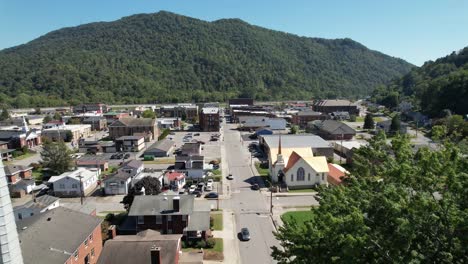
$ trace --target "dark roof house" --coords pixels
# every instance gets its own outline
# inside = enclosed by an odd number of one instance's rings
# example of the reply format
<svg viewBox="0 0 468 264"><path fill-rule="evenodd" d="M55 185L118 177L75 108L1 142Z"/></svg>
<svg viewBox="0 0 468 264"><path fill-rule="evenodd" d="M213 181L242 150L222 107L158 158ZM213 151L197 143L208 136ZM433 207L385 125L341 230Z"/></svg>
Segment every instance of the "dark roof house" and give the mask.
<svg viewBox="0 0 468 264"><path fill-rule="evenodd" d="M189 263L203 263L202 254L197 254L196 256L186 253L180 253L181 247L181 234L162 235L160 232L149 229L144 231L140 232L135 235L127 235L117 236L113 239L106 241L102 254L97 263L100 264L106 264L110 263L115 264L140 263L157 263L164 264L187 263L189 262L180 262L184 255L190 255L191 257Z"/></svg>

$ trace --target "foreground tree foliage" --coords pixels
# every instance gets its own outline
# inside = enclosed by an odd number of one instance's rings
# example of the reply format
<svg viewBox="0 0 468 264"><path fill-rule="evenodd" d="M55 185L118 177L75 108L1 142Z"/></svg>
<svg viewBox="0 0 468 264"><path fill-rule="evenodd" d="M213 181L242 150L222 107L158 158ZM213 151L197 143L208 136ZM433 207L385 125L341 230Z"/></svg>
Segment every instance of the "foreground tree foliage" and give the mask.
<svg viewBox="0 0 468 264"><path fill-rule="evenodd" d="M88 102L124 103L189 102L224 101L228 98L239 97L251 97L258 100L305 99L324 97L355 97L369 93L376 86L407 73L412 67L410 63L371 50L350 39L337 39L333 40L303 37L253 26L238 19L225 19L209 22L165 12L153 14L143 14L126 17L114 22L88 24L76 27L61 29L47 34L24 45L0 51L0 102L19 108L34 106L50 106Z"/></svg>
<svg viewBox="0 0 468 264"><path fill-rule="evenodd" d="M70 156L71 152L68 148L63 141L53 142L49 140L45 140L43 143L43 149L41 152L41 159L42 157L44 167L48 168L59 174L63 173L69 170L72 164L72 160Z"/></svg>
<svg viewBox="0 0 468 264"><path fill-rule="evenodd" d="M149 176L146 176L139 181L131 188L130 188L128 193L123 199L121 203L123 203L125 208L129 209L131 206L133 202L135 195L156 195L160 193L161 193L161 184L159 180L157 178ZM144 189L144 194L143 192Z"/></svg>
<svg viewBox="0 0 468 264"><path fill-rule="evenodd" d="M449 143L439 151L432 152L427 149L421 149L414 154L407 138L398 135L390 145L385 145L385 135L378 134L367 147L359 150L354 161L354 169L344 186L329 188L321 188L319 192L320 206L311 211L312 217L303 230L295 222L284 224L275 235L281 242L283 249L273 247L272 256L281 263L463 263L468 261L468 169L467 160L460 155L458 150Z"/></svg>

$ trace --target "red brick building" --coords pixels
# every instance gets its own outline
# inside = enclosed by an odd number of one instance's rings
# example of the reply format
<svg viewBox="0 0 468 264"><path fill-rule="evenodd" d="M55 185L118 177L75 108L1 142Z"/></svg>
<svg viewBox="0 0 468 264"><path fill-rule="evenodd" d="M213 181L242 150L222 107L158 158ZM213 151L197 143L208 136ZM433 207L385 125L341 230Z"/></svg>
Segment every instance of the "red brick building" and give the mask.
<svg viewBox="0 0 468 264"><path fill-rule="evenodd" d="M199 121L200 127L202 131L208 131L210 132L219 131L220 127L220 117L219 108L217 107L203 107L200 112Z"/></svg>
<svg viewBox="0 0 468 264"><path fill-rule="evenodd" d="M210 208L204 208L204 210L195 210L194 205L195 201L193 195L157 195L155 196L148 195L144 196L136 196L129 211L129 217L133 217L136 223L136 233L148 229L158 230L163 234L181 234L188 238L206 238L209 232L210 226Z"/></svg>
<svg viewBox="0 0 468 264"><path fill-rule="evenodd" d="M312 111L301 111L291 116L293 117L292 118L292 124L295 125L299 126L301 128L305 128L307 127L307 123L312 121L319 120L324 120L328 117L327 116L322 114L323 113Z"/></svg>
<svg viewBox="0 0 468 264"><path fill-rule="evenodd" d="M32 167L19 165L9 165L5 166L5 173L7 178L7 182L13 184L22 179L32 179Z"/></svg>
<svg viewBox="0 0 468 264"><path fill-rule="evenodd" d="M101 219L97 217L85 214L72 210L60 207L42 213L17 222L23 257L25 264L45 263L52 264L96 264L102 251Z"/></svg>

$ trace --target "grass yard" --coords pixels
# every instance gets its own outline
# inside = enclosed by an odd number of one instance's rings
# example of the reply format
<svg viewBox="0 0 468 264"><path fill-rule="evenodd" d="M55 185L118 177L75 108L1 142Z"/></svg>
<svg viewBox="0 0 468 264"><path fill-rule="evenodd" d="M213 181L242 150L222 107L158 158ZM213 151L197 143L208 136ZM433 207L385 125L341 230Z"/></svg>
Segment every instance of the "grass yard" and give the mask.
<svg viewBox="0 0 468 264"><path fill-rule="evenodd" d="M217 169L210 171L214 174L212 175L221 175L222 174L220 170L221 169Z"/></svg>
<svg viewBox="0 0 468 264"><path fill-rule="evenodd" d="M220 213L212 213L211 216L213 219L213 225L212 229L220 231L223 230L223 216L222 212Z"/></svg>
<svg viewBox="0 0 468 264"><path fill-rule="evenodd" d="M282 222L286 222L290 223L290 222L295 220L299 227L304 228L305 226L305 224L304 223L312 218L312 214L310 210L306 210L308 211L297 211L287 212L282 215L281 218L284 221Z"/></svg>
<svg viewBox="0 0 468 264"><path fill-rule="evenodd" d="M215 238L216 243L214 247L212 248L205 248L203 249L204 253L204 260L209 260L220 261L224 260L223 249L223 239L221 238ZM200 249L196 248L188 247L190 248L182 248L183 253L184 252L190 252L197 251Z"/></svg>
<svg viewBox="0 0 468 264"><path fill-rule="evenodd" d="M268 188L270 180L269 175L269 169L267 168L263 168L261 167L261 163L257 162L255 162L255 166L259 174L259 175L262 179L266 187L267 186Z"/></svg>
<svg viewBox="0 0 468 264"><path fill-rule="evenodd" d="M117 171L118 169L118 167L114 166L109 166L108 170L107 171L103 171L102 173L102 177L103 175L104 177L113 173Z"/></svg>
<svg viewBox="0 0 468 264"><path fill-rule="evenodd" d="M356 118L356 122L364 122L364 118L366 117L358 116Z"/></svg>
<svg viewBox="0 0 468 264"><path fill-rule="evenodd" d="M26 153L25 153L19 156L14 157L15 160L20 160L28 158L33 156L37 154L36 153L28 152Z"/></svg>

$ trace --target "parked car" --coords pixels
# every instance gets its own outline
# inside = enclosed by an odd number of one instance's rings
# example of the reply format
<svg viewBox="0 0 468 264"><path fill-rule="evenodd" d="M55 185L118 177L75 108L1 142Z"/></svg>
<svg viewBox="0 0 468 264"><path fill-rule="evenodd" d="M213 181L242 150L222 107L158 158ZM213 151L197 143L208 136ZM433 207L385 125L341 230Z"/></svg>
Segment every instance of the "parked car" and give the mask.
<svg viewBox="0 0 468 264"><path fill-rule="evenodd" d="M251 187L252 190L259 190L260 188L258 184L253 184Z"/></svg>
<svg viewBox="0 0 468 264"><path fill-rule="evenodd" d="M211 192L207 194L206 193L205 198L210 199L216 199L218 198L218 194L215 192Z"/></svg>
<svg viewBox="0 0 468 264"><path fill-rule="evenodd" d="M204 141L198 140L197 142L201 144L202 145L206 144L205 143Z"/></svg>
<svg viewBox="0 0 468 264"><path fill-rule="evenodd" d="M122 158L126 159L130 158L130 154L128 153L124 154L124 157Z"/></svg>
<svg viewBox="0 0 468 264"><path fill-rule="evenodd" d="M242 228L240 234L241 232L241 237L242 241L249 241L250 239L250 233L248 229L249 228Z"/></svg>
<svg viewBox="0 0 468 264"><path fill-rule="evenodd" d="M112 154L110 158L111 159L117 159L117 154Z"/></svg>
<svg viewBox="0 0 468 264"><path fill-rule="evenodd" d="M200 133L194 133L194 136L200 136Z"/></svg>
<svg viewBox="0 0 468 264"><path fill-rule="evenodd" d="M191 141L191 138L183 138L183 142L186 142L187 143Z"/></svg>
<svg viewBox="0 0 468 264"><path fill-rule="evenodd" d="M212 186L214 182L214 180L212 179L208 179L207 182L207 186L211 186L210 185Z"/></svg>
<svg viewBox="0 0 468 264"><path fill-rule="evenodd" d="M195 185L191 185L189 188L189 191L187 192L192 193L196 190L196 186Z"/></svg>
<svg viewBox="0 0 468 264"><path fill-rule="evenodd" d="M197 197L201 197L202 193L201 191L197 190L193 191L191 194L196 196Z"/></svg>
<svg viewBox="0 0 468 264"><path fill-rule="evenodd" d="M204 182L200 182L199 184L198 182L197 189L203 192L205 188L205 183Z"/></svg>
<svg viewBox="0 0 468 264"><path fill-rule="evenodd" d="M234 178L232 174L229 174L227 177L228 180L233 180Z"/></svg>
<svg viewBox="0 0 468 264"><path fill-rule="evenodd" d="M213 189L213 185L208 185L205 187L205 191L212 191Z"/></svg>

